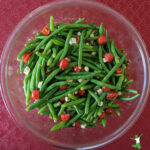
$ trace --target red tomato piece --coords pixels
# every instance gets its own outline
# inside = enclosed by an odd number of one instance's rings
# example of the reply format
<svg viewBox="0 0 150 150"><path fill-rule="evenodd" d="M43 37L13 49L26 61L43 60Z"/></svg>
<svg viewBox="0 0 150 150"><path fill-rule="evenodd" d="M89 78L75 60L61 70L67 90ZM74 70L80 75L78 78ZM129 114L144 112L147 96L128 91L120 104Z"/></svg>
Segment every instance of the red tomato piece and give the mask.
<svg viewBox="0 0 150 150"><path fill-rule="evenodd" d="M32 99L36 100L40 99L39 98L40 91L38 90L33 90L32 93Z"/></svg>
<svg viewBox="0 0 150 150"><path fill-rule="evenodd" d="M80 96L84 96L86 93L86 91L84 90L78 90L78 95Z"/></svg>
<svg viewBox="0 0 150 150"><path fill-rule="evenodd" d="M107 39L104 35L100 35L98 38L97 42L99 42L97 43L101 45L102 44L106 44L107 43Z"/></svg>
<svg viewBox="0 0 150 150"><path fill-rule="evenodd" d="M103 55L106 61L108 62L112 62L114 58L113 54L109 53L106 53Z"/></svg>
<svg viewBox="0 0 150 150"><path fill-rule="evenodd" d="M77 66L74 67L74 72L80 72L82 69L82 65L80 68Z"/></svg>
<svg viewBox="0 0 150 150"><path fill-rule="evenodd" d="M108 101L109 100L115 100L117 97L118 95L119 94L114 91L110 91L110 93L108 93L106 97Z"/></svg>
<svg viewBox="0 0 150 150"><path fill-rule="evenodd" d="M65 122L69 120L70 118L70 114L64 114L66 113L62 114L61 115L61 120Z"/></svg>
<svg viewBox="0 0 150 150"><path fill-rule="evenodd" d="M23 59L24 63L27 63L29 59L33 53L34 52L28 52L23 55Z"/></svg>
<svg viewBox="0 0 150 150"><path fill-rule="evenodd" d="M111 89L105 86L104 87L103 85L102 90L106 92L110 90Z"/></svg>
<svg viewBox="0 0 150 150"><path fill-rule="evenodd" d="M58 88L60 88L60 90L64 90L67 89L67 85L62 85Z"/></svg>
<svg viewBox="0 0 150 150"><path fill-rule="evenodd" d="M60 100L61 102L65 102L65 98L61 98Z"/></svg>
<svg viewBox="0 0 150 150"><path fill-rule="evenodd" d="M121 74L123 70L122 68L116 68L118 69L114 72L117 74Z"/></svg>
<svg viewBox="0 0 150 150"><path fill-rule="evenodd" d="M59 64L59 68L61 69L65 69L68 68L69 64L69 61L68 60L64 58L64 59L61 60Z"/></svg>
<svg viewBox="0 0 150 150"><path fill-rule="evenodd" d="M42 30L42 34L46 36L48 36L50 33L50 28L46 25Z"/></svg>

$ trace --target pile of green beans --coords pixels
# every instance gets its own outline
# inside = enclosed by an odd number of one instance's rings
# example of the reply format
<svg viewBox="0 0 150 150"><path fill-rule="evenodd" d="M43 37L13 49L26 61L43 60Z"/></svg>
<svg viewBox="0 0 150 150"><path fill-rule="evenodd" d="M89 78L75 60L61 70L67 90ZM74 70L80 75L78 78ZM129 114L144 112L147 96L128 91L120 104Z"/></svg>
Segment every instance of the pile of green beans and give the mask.
<svg viewBox="0 0 150 150"><path fill-rule="evenodd" d="M114 40L111 40L108 35L108 31L104 28L102 23L99 27L93 24L95 23L84 24L84 18L80 19L75 22L70 24L59 23L55 23L53 18L51 15L49 26L51 32L47 37L41 33L37 33L34 39L28 43L24 44L25 48L21 50L16 59L20 61L20 73L23 73L27 67L31 70L24 76L24 91L26 98L27 111L38 109L38 114L42 115L49 114L49 118L55 120L53 121L58 123L50 129L53 131L69 127L73 127L74 123L77 121L86 127L94 127L101 123L105 128L106 124L106 119L107 115L101 118L100 117L107 108L113 109L116 114L120 115L119 108L120 110L119 104L117 104L115 100L108 100L107 96L111 90L117 93L123 93L118 95L117 99L125 101L129 101L137 98L139 95L137 91L129 88L129 84L134 81L129 79L126 69L129 63L126 58L127 54L123 53L123 50L119 50L115 45ZM113 62L107 63L102 60L105 53L113 53L114 58ZM69 66L65 69L60 69L59 66L60 61L65 58L69 58ZM32 90L39 90L40 94L39 99L35 101L31 101ZM108 43L100 45L97 41L100 35L105 35ZM59 121L61 116L63 113L70 114L69 120L65 121ZM27 63L24 63L23 56L29 52L33 52ZM71 38L76 38L79 37L81 41L70 44ZM80 72L74 72L75 65L82 68ZM82 96L78 96L78 90L84 90L85 94ZM123 70L121 74L115 74L115 72L119 67ZM67 85L67 89L61 90L59 87L63 85ZM110 91L103 91L101 87L108 87ZM70 101L59 101L63 98L68 98ZM125 93L133 94L131 97L123 95L129 95ZM101 93L97 93L99 89L101 89ZM88 72L84 69L88 67ZM41 81L41 87L38 86Z"/></svg>

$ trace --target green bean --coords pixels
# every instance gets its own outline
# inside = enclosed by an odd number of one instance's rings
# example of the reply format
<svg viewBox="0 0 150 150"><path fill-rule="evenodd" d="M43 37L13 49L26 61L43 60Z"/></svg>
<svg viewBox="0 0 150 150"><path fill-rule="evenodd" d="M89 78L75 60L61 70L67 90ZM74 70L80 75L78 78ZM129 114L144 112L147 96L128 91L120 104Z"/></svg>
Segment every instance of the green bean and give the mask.
<svg viewBox="0 0 150 150"><path fill-rule="evenodd" d="M64 112L65 108L63 107L61 107L59 112L58 113L58 120L63 112Z"/></svg>
<svg viewBox="0 0 150 150"><path fill-rule="evenodd" d="M103 35L103 29L104 31L103 26L103 24L100 24L99 30L99 34L102 35Z"/></svg>
<svg viewBox="0 0 150 150"><path fill-rule="evenodd" d="M45 36L41 35L41 36L36 37L36 39L41 40L45 39L47 36Z"/></svg>
<svg viewBox="0 0 150 150"><path fill-rule="evenodd" d="M80 118L81 114L78 114L75 116L66 123L63 127L64 128L68 127L74 123L74 122Z"/></svg>
<svg viewBox="0 0 150 150"><path fill-rule="evenodd" d="M20 73L23 73L24 69L24 64L25 64L22 58L20 65Z"/></svg>
<svg viewBox="0 0 150 150"><path fill-rule="evenodd" d="M54 21L53 16L50 16L50 31L53 32L54 30Z"/></svg>
<svg viewBox="0 0 150 150"><path fill-rule="evenodd" d="M86 18L80 18L82 19L79 19L74 23L78 24L82 23L85 19Z"/></svg>
<svg viewBox="0 0 150 150"><path fill-rule="evenodd" d="M95 37L90 37L86 39L88 40L97 40L99 36L93 36Z"/></svg>
<svg viewBox="0 0 150 150"><path fill-rule="evenodd" d="M80 110L79 110L78 106L75 105L73 106L77 113L78 114L82 115L82 111Z"/></svg>
<svg viewBox="0 0 150 150"><path fill-rule="evenodd" d="M95 72L94 73L90 73L87 75L83 75L85 76L81 75L77 76L78 75L74 76L76 75L72 76L56 76L55 78L58 80L68 80L72 79L70 80L84 79L88 79L93 77L97 75L99 73Z"/></svg>
<svg viewBox="0 0 150 150"><path fill-rule="evenodd" d="M93 113L94 115L95 110L92 110L88 115L86 119L86 121L91 121L92 117Z"/></svg>
<svg viewBox="0 0 150 150"><path fill-rule="evenodd" d="M85 85L80 88L82 90L86 90L90 89L95 85L90 84L89 85Z"/></svg>
<svg viewBox="0 0 150 150"><path fill-rule="evenodd" d="M117 115L120 116L120 113L119 108L113 108Z"/></svg>
<svg viewBox="0 0 150 150"><path fill-rule="evenodd" d="M35 72L36 76L36 85L35 87L37 90L39 82L41 78L41 76L40 71L41 73L41 67L40 66L42 62L42 58L40 58L37 64L36 69L36 74Z"/></svg>
<svg viewBox="0 0 150 150"><path fill-rule="evenodd" d="M140 96L138 95L140 94L137 94L131 97L120 97L119 100L128 101L130 101L135 99Z"/></svg>
<svg viewBox="0 0 150 150"><path fill-rule="evenodd" d="M78 90L79 89L81 89L79 88L90 81L88 80L86 80L82 82L77 86L68 91L61 95L54 97L48 101L53 102L65 97L66 96L70 93L72 93Z"/></svg>
<svg viewBox="0 0 150 150"><path fill-rule="evenodd" d="M42 40L39 39L35 39L25 44L24 46L27 47L33 44L36 44Z"/></svg>
<svg viewBox="0 0 150 150"><path fill-rule="evenodd" d="M38 114L40 114L44 112L48 109L48 105L44 105L38 112Z"/></svg>
<svg viewBox="0 0 150 150"><path fill-rule="evenodd" d="M48 59L47 64L47 66L51 66L51 65L53 61L53 57L52 56Z"/></svg>
<svg viewBox="0 0 150 150"><path fill-rule="evenodd" d="M93 119L93 123L96 124L98 120L98 117L97 117Z"/></svg>
<svg viewBox="0 0 150 150"><path fill-rule="evenodd" d="M106 127L106 118L102 118L101 122L102 122L103 127Z"/></svg>
<svg viewBox="0 0 150 150"><path fill-rule="evenodd" d="M123 53L122 55L121 49L120 51L119 49L115 47L115 49L119 57L122 57Z"/></svg>
<svg viewBox="0 0 150 150"><path fill-rule="evenodd" d="M30 87L30 80L28 80L27 90L26 99L26 105L28 105L30 101L30 94L31 96Z"/></svg>
<svg viewBox="0 0 150 150"><path fill-rule="evenodd" d="M67 107L80 104L81 103L85 101L85 98L81 98L81 99L74 100L74 101L62 104L62 107Z"/></svg>
<svg viewBox="0 0 150 150"><path fill-rule="evenodd" d="M59 75L65 75L69 73L72 69L73 68L69 68L65 70Z"/></svg>
<svg viewBox="0 0 150 150"><path fill-rule="evenodd" d="M56 75L60 72L60 71L59 67L58 69L54 70L45 80L40 90L41 92L42 93L45 89L47 85L54 77Z"/></svg>
<svg viewBox="0 0 150 150"><path fill-rule="evenodd" d="M99 107L97 107L94 114L94 118L95 118L99 115L98 114Z"/></svg>
<svg viewBox="0 0 150 150"><path fill-rule="evenodd" d="M44 55L49 51L53 44L53 40L51 40L46 44L46 48L45 46L43 53ZM39 43L38 47L40 45ZM35 51L36 53L36 48Z"/></svg>
<svg viewBox="0 0 150 150"><path fill-rule="evenodd" d="M60 46L64 46L64 43L62 41L55 39L53 39L53 43L56 45Z"/></svg>
<svg viewBox="0 0 150 150"><path fill-rule="evenodd" d="M88 94L85 106L85 114L87 115L89 113L89 109L90 105L91 96L88 92Z"/></svg>
<svg viewBox="0 0 150 150"><path fill-rule="evenodd" d="M99 107L99 109L97 115L100 116L101 116L101 115L103 111L104 107Z"/></svg>
<svg viewBox="0 0 150 150"><path fill-rule="evenodd" d="M93 79L91 79L91 82L98 85L99 87L104 86L105 86L111 89L117 89L117 86L114 86L110 84L104 83L104 82Z"/></svg>
<svg viewBox="0 0 150 150"><path fill-rule="evenodd" d="M37 45L33 45L29 46L20 51L21 52L17 55L17 59L19 62L20 59L25 53L30 52L35 49Z"/></svg>
<svg viewBox="0 0 150 150"><path fill-rule="evenodd" d="M124 75L120 76L116 85L117 89L120 90L121 89L124 78Z"/></svg>
<svg viewBox="0 0 150 150"><path fill-rule="evenodd" d="M123 86L126 86L133 82L133 80L130 80L124 83L123 82Z"/></svg>
<svg viewBox="0 0 150 150"><path fill-rule="evenodd" d="M68 97L74 100L77 100L79 98L74 95L75 94L70 93L69 92Z"/></svg>
<svg viewBox="0 0 150 150"><path fill-rule="evenodd" d="M93 31L92 29L91 29L87 31L86 34L85 39L87 39Z"/></svg>
<svg viewBox="0 0 150 150"><path fill-rule="evenodd" d="M50 111L48 110L39 114L41 115L45 115L46 113L46 115L50 113Z"/></svg>
<svg viewBox="0 0 150 150"><path fill-rule="evenodd" d="M82 51L84 39L85 34L86 30L83 30L80 37L79 51L78 56L78 67L80 68L82 64Z"/></svg>
<svg viewBox="0 0 150 150"><path fill-rule="evenodd" d="M59 59L63 51L64 50L60 50L54 60L50 67L51 68L53 68L55 66ZM49 72L49 69L48 70Z"/></svg>
<svg viewBox="0 0 150 150"><path fill-rule="evenodd" d="M57 102L53 104L54 106L54 108L56 108L60 106L61 106L61 102L59 102L61 101Z"/></svg>
<svg viewBox="0 0 150 150"><path fill-rule="evenodd" d="M128 54L124 54L120 60L120 63L116 64L115 65L111 70L112 71L108 72L108 74L103 78L102 82L107 82L107 81L112 75L116 70L117 68L121 66L125 59L127 55Z"/></svg>
<svg viewBox="0 0 150 150"><path fill-rule="evenodd" d="M99 99L98 95L93 92L89 90L88 89L88 93L94 98L98 105L100 103L100 99Z"/></svg>
<svg viewBox="0 0 150 150"><path fill-rule="evenodd" d="M100 44L99 49L99 59L100 63L105 71L108 72L109 72L108 68L106 66L103 61L103 55L102 50L102 46Z"/></svg>
<svg viewBox="0 0 150 150"><path fill-rule="evenodd" d="M43 54L39 52L36 52L35 54L40 57L44 59L45 59L49 58Z"/></svg>
<svg viewBox="0 0 150 150"><path fill-rule="evenodd" d="M50 103L46 104L48 105L50 112L51 113L54 120L55 123L58 119L58 118L54 109L53 105Z"/></svg>
<svg viewBox="0 0 150 150"><path fill-rule="evenodd" d="M67 54L69 47L69 43L73 30L71 29L68 34L66 40L65 44L64 49L61 56L59 60L62 60Z"/></svg>
<svg viewBox="0 0 150 150"><path fill-rule="evenodd" d="M30 86L30 90L31 92L35 89L36 85L36 69L37 65L35 65L34 70L33 68L31 79ZM37 61L37 63L38 63L38 62Z"/></svg>
<svg viewBox="0 0 150 150"><path fill-rule="evenodd" d="M85 61L83 61L83 65L87 66L92 69L97 71L100 70L100 69L89 63Z"/></svg>
<svg viewBox="0 0 150 150"><path fill-rule="evenodd" d="M50 92L49 91L57 86L66 85L67 83L67 81L59 81L61 82L56 82L47 87L44 93Z"/></svg>
<svg viewBox="0 0 150 150"><path fill-rule="evenodd" d="M112 40L111 43L111 50L114 56L114 58L117 65L120 61L119 60L119 58L117 54L115 49L114 40Z"/></svg>
<svg viewBox="0 0 150 150"><path fill-rule="evenodd" d="M133 93L135 94L138 94L138 91L136 90L130 89L126 89L123 91Z"/></svg>
<svg viewBox="0 0 150 150"><path fill-rule="evenodd" d="M44 81L46 77L45 70L46 62L43 58L41 71L42 80Z"/></svg>
<svg viewBox="0 0 150 150"><path fill-rule="evenodd" d="M51 128L51 131L55 131L61 128L63 128L66 123L67 122L62 121L61 122L55 125Z"/></svg>

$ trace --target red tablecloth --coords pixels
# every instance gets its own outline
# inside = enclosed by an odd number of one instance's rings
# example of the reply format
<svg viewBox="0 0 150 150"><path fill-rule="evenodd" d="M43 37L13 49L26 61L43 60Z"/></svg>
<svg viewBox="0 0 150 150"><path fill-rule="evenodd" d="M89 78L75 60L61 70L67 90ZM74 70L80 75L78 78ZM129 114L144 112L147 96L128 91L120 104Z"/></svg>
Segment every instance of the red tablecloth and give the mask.
<svg viewBox="0 0 150 150"><path fill-rule="evenodd" d="M47 147L47 146L42 144L31 138L29 135L18 129L9 115L4 105L1 96L0 97L0 150L54 150L54 148ZM117 11L124 15L137 29L146 43L150 55L150 0L98 0L113 8ZM4 45L8 37L14 28L21 19L31 11L36 8L53 0L0 0L0 55ZM150 122L150 96L147 104L142 114L138 120L130 130L123 136L112 143L100 149L103 150L135 150L130 146L135 142L129 139L136 134L144 133L141 139L141 145L143 150L149 150L150 132L149 126Z"/></svg>

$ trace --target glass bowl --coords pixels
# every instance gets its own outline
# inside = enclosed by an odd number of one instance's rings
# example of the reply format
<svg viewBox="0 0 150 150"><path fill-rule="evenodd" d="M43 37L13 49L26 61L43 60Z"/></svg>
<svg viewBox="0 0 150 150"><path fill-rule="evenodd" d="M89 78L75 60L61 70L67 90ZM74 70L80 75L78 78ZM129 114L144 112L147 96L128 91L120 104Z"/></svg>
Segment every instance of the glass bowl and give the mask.
<svg viewBox="0 0 150 150"><path fill-rule="evenodd" d="M146 47L141 37L131 23L121 15L115 11L108 7L100 3L94 1L72 0L65 1L59 1L47 4L36 9L29 14L19 23L10 36L5 45L1 58L1 91L4 103L7 109L13 118L22 130L28 129L32 135L52 146L69 149L88 149L93 148L104 145L111 142L119 137L125 133L135 122L138 118L142 111L147 100L149 92L150 73L149 66L148 54L146 50ZM16 57L18 53L23 47L25 43L33 38L36 32L41 31L44 25L49 22L49 16L54 16L55 22L62 22L69 23L73 19L86 18L86 22L92 21L96 24L104 23L104 26L108 29L110 37L115 40L116 45L120 48L125 48L125 50L128 54L128 58L131 62L129 67L133 69L130 72L130 78L134 79L134 83L130 87L139 91L140 97L133 101L127 102L118 101L121 107L121 114L120 118L115 115L107 118L107 125L104 129L101 125L95 128L81 129L67 128L69 129L61 130L55 132L51 132L50 129L54 123L49 120L48 116L41 116L37 114L37 110L26 112L25 98L23 88L23 79L24 75L17 74L17 71L19 66L19 62L17 62Z"/></svg>

